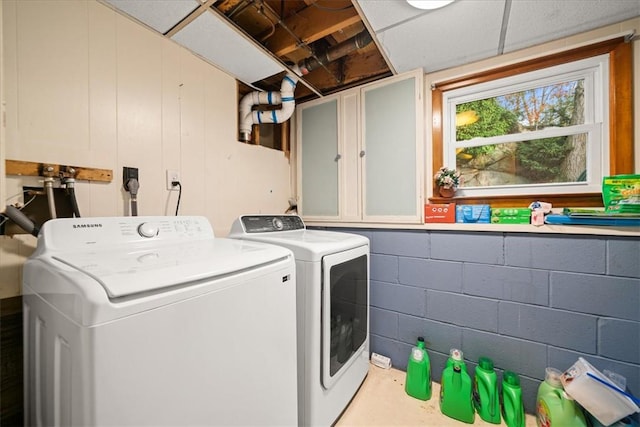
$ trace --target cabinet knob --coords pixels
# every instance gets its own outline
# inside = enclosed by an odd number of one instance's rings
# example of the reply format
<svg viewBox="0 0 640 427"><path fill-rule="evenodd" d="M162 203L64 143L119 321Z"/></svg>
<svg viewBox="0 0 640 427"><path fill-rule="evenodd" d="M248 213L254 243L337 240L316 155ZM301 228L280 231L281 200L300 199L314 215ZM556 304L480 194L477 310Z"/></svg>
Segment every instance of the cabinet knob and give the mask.
<svg viewBox="0 0 640 427"><path fill-rule="evenodd" d="M365 155L365 151L363 150L361 151L360 151L359 155L360 157L364 157Z"/></svg>
<svg viewBox="0 0 640 427"><path fill-rule="evenodd" d="M337 154L334 160L334 161L338 162L337 161L341 159L342 156L339 154Z"/></svg>

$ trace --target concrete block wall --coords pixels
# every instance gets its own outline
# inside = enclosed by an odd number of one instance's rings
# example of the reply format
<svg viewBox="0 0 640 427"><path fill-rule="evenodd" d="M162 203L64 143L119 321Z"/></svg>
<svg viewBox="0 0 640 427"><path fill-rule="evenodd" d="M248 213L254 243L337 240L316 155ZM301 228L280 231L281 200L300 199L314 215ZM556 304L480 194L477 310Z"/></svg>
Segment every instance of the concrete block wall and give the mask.
<svg viewBox="0 0 640 427"><path fill-rule="evenodd" d="M370 304L371 351L391 357L394 367L405 370L410 349L418 336L425 336L432 366L433 379L439 382L450 348L461 348L472 376L479 356L487 356L493 359L500 379L504 370L514 371L520 375L527 412L534 413L537 389L548 365L564 371L582 356L600 370L608 369L626 377L629 391L640 396L640 239L626 237L499 233L344 229L337 229L367 236L371 240Z"/></svg>

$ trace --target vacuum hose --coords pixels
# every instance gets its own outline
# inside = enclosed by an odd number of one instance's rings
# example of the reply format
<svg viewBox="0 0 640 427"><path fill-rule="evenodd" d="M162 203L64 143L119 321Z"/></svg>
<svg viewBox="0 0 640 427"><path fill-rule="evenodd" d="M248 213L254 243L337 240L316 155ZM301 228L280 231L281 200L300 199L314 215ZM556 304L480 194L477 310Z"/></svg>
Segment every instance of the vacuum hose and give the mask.
<svg viewBox="0 0 640 427"><path fill-rule="evenodd" d="M15 207L10 205L6 205L5 215L24 230L36 237L37 237L40 230L25 214Z"/></svg>

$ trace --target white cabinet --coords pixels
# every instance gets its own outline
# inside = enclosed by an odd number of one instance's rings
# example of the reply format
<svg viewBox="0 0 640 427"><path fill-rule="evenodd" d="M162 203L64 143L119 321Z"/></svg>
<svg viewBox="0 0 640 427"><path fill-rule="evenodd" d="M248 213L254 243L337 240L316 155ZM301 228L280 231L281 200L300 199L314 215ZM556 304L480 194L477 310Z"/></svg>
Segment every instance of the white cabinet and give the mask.
<svg viewBox="0 0 640 427"><path fill-rule="evenodd" d="M421 70L417 70L303 104L297 107L297 170L298 210L306 221L321 221L418 223L422 222L424 153L423 78Z"/></svg>

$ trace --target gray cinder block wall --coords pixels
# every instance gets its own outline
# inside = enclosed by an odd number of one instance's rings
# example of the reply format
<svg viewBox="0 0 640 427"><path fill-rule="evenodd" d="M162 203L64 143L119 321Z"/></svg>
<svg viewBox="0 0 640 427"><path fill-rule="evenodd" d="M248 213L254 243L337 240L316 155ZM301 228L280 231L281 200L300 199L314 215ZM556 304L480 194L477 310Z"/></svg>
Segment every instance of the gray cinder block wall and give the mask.
<svg viewBox="0 0 640 427"><path fill-rule="evenodd" d="M640 396L640 239L624 237L514 233L417 231L346 229L334 229L366 235L371 241L370 304L371 351L391 357L394 368L405 370L410 349L418 336L424 336L432 364L433 379L439 382L450 348L462 349L472 376L479 356L493 358L500 380L505 369L520 375L527 413L535 413L535 394L548 366L563 370L569 368L581 356L601 371L607 369L626 376L628 391Z"/></svg>

